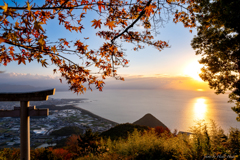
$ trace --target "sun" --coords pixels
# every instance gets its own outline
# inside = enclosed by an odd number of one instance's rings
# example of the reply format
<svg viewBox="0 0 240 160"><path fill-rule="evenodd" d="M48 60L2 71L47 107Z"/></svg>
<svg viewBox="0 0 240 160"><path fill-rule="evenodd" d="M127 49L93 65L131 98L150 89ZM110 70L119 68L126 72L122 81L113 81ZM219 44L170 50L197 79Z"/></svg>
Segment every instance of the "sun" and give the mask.
<svg viewBox="0 0 240 160"><path fill-rule="evenodd" d="M184 70L184 74L191 77L196 80L203 82L203 81L200 77L199 75L201 72L202 65L200 64L198 63L200 62L194 61L190 63L189 63Z"/></svg>

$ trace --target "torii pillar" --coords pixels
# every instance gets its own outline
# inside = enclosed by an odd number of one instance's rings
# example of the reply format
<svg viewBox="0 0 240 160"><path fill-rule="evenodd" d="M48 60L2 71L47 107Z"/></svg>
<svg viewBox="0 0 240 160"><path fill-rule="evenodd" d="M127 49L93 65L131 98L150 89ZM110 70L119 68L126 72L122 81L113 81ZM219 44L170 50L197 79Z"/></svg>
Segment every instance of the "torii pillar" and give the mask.
<svg viewBox="0 0 240 160"><path fill-rule="evenodd" d="M0 101L20 101L20 108L18 107L14 107L14 110L0 110L0 117L20 117L20 152L21 160L30 160L30 116L48 116L49 114L49 109L36 109L35 106L31 107L29 107L29 101L39 101L48 100L48 95L54 95L55 93L55 88L53 88L53 89L41 91L34 92L18 93L0 93Z"/></svg>

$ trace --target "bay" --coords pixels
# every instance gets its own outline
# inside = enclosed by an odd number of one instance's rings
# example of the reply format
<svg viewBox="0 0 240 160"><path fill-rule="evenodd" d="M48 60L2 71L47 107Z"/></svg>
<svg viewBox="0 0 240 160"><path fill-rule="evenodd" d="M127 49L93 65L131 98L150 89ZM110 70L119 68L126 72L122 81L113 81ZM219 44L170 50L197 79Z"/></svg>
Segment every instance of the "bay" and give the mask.
<svg viewBox="0 0 240 160"><path fill-rule="evenodd" d="M221 95L217 95L212 92L187 91L179 90L105 90L102 92L96 90L92 91L88 91L82 95L78 95L71 92L58 92L53 96L49 96L52 98L62 99L63 98L67 99L76 98L88 98L82 103L75 104L76 106L87 110L100 116L119 123L131 123L139 119L146 114L150 113L170 128L171 132L175 129L182 131L189 131L190 126L194 126L196 121L203 119L208 123L213 120L226 131L228 131L230 127L239 128L239 124L236 120L237 115L230 109L234 104L227 103L228 99L228 94Z"/></svg>

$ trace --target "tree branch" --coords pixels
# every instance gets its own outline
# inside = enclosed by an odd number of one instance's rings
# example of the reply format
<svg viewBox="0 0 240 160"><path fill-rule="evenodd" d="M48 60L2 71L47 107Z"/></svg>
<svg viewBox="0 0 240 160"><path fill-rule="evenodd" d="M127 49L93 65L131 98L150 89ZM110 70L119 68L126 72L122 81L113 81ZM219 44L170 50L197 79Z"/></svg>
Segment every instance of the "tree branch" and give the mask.
<svg viewBox="0 0 240 160"><path fill-rule="evenodd" d="M27 46L15 44L9 41L5 41L5 43L19 47L23 48L27 50L36 52L36 49L30 46ZM65 57L58 54L52 53L54 52L46 51L41 51L44 53L52 54L60 57L77 66L80 66L69 59Z"/></svg>
<svg viewBox="0 0 240 160"><path fill-rule="evenodd" d="M121 33L113 38L111 41L113 44L114 40L115 40L125 33L126 31L127 33L129 29L134 26L135 23L143 16L145 12L145 8L150 5L150 4L152 1L153 0L149 0L148 2L141 12L136 20L130 25Z"/></svg>
<svg viewBox="0 0 240 160"><path fill-rule="evenodd" d="M32 7L31 10L45 10L60 9L84 9L82 8L74 8L77 7L89 5L98 5L98 3L92 3L90 4L84 4L78 5L71 7L63 7L62 5L57 7ZM22 10L26 10L27 7L8 7L8 9ZM109 3L102 3L102 5L109 6L122 6L120 5L112 5ZM124 4L124 6L127 6L131 4L129 4ZM0 10L3 10L1 7Z"/></svg>

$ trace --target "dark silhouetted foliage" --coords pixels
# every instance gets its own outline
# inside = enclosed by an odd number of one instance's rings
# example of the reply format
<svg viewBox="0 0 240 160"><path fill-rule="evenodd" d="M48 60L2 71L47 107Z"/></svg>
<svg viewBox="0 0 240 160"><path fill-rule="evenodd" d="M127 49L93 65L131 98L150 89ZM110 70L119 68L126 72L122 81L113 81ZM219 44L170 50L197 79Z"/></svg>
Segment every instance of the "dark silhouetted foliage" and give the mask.
<svg viewBox="0 0 240 160"><path fill-rule="evenodd" d="M104 138L109 138L109 136L111 140L116 140L120 138L123 138L124 139L128 137L128 134L133 132L135 128L136 129L139 131L142 131L150 129L148 128L150 127L138 125L127 123L124 124L120 124L108 130L101 133L100 136Z"/></svg>
<svg viewBox="0 0 240 160"><path fill-rule="evenodd" d="M240 23L240 1L236 0L195 0L195 7L194 11L196 14L197 20L199 24L197 27L197 36L194 37L191 44L197 55L202 55L202 58L199 62L204 65L201 72L200 76L203 80L208 82L210 88L215 90L217 94L224 93L229 90L233 91L230 95L229 93L230 102L234 102L236 106L232 107L233 111L238 114L237 120L240 121L240 82L239 78L240 66Z"/></svg>
<svg viewBox="0 0 240 160"><path fill-rule="evenodd" d="M99 150L98 150L100 143L99 145L100 138L97 132L93 133L91 129L88 129L83 135L79 135L79 139L77 139L78 141L78 146L80 147L79 151L80 149L80 155L82 156L90 154L88 153L98 154L99 152Z"/></svg>
<svg viewBox="0 0 240 160"><path fill-rule="evenodd" d="M67 126L69 127L64 127L58 130L56 130L50 133L51 136L69 136L73 134L82 134L83 132L83 130L78 127L74 126Z"/></svg>

